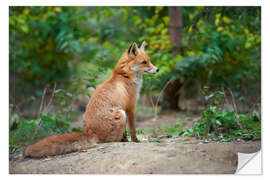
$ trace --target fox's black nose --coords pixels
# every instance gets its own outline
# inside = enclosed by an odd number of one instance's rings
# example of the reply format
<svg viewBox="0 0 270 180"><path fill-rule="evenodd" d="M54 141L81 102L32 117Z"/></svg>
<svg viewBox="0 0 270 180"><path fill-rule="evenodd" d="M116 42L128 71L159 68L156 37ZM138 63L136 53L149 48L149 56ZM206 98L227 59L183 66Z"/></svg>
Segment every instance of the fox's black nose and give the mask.
<svg viewBox="0 0 270 180"><path fill-rule="evenodd" d="M159 68L157 68L156 72L159 72Z"/></svg>

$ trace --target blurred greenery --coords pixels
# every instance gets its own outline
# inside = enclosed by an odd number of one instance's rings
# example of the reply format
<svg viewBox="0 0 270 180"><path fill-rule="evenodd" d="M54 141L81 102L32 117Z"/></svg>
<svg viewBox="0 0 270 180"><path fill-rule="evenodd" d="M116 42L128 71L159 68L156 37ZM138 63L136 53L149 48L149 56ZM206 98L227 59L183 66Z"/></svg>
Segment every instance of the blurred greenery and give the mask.
<svg viewBox="0 0 270 180"><path fill-rule="evenodd" d="M260 79L260 7L182 7L184 28L183 50L174 56L170 52L171 48L168 29L169 20L167 7L10 7L9 17L10 35L10 89L22 94L29 92L41 97L42 88L49 83L57 82L60 87L70 86L76 80L77 86L96 86L98 77L113 68L121 53L134 41L138 42L144 40L149 43L148 52L152 60L160 68L160 72L155 78L154 89L160 89L169 78L179 79L188 83L187 79L198 79L202 82L211 81L213 85L235 86L238 90L243 89L254 80Z"/></svg>
<svg viewBox="0 0 270 180"><path fill-rule="evenodd" d="M144 40L148 43L146 50L152 61L160 70L158 74L151 77L145 76L143 93L151 92L154 97L162 90L168 80L179 80L189 92L194 92L194 86L198 84L197 88L201 88L206 85L213 89L219 87L232 88L235 98L256 98L259 103L260 101L261 61L261 7L181 7L183 24L182 47L178 53L172 53L172 46L170 41L169 26L170 19L167 7L39 7L9 7L9 64L10 112L10 118L14 123L14 119L21 119L21 114L27 106L38 110L45 88L56 84L56 89L47 91L54 94L58 107L48 115L55 123L59 118L54 119L53 113L58 114L68 114L72 111L69 106L76 101L81 94L91 96L90 88L94 88L108 78L117 61L125 49L134 41L138 43ZM33 121L23 122L19 127L27 128L34 125ZM41 118L46 121L39 111L35 119ZM67 120L71 117L61 117L60 120Z"/></svg>
<svg viewBox="0 0 270 180"><path fill-rule="evenodd" d="M256 109L246 114L238 113L237 107L235 106L230 110L226 110L224 107L226 95L225 96L225 91L219 91L209 92L209 87L204 87L202 90L206 100L207 104L206 108L202 112L201 119L200 117L199 121L194 122L193 126L187 130L181 133L182 136L194 136L201 139L205 139L218 140L224 142L243 139L245 140L260 139L261 137L261 119L260 104L257 105Z"/></svg>
<svg viewBox="0 0 270 180"><path fill-rule="evenodd" d="M260 7L182 7L183 15L183 50L175 55L170 54L171 47L168 28L169 19L167 7L10 7L9 15L10 37L10 90L22 94L29 92L41 97L43 87L49 83L57 82L60 87L70 86L75 80L78 86L95 86L103 80L96 82L99 76L112 69L124 50L134 41L139 42L145 39L148 44L148 52L152 60L160 69L160 73L156 76L153 88L160 90L167 80L173 78L188 82L198 78L203 84L210 80L213 85L221 85L244 89L255 80L260 80L260 44L261 40L260 29Z"/></svg>

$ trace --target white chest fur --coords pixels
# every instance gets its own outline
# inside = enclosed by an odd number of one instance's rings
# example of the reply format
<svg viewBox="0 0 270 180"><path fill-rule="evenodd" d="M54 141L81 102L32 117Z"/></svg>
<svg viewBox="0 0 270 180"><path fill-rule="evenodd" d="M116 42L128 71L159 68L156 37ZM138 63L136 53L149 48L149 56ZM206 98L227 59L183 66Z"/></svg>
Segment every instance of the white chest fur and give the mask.
<svg viewBox="0 0 270 180"><path fill-rule="evenodd" d="M137 101L139 99L140 95L140 91L142 86L143 80L142 75L138 73L135 74L136 76L134 83L137 89Z"/></svg>

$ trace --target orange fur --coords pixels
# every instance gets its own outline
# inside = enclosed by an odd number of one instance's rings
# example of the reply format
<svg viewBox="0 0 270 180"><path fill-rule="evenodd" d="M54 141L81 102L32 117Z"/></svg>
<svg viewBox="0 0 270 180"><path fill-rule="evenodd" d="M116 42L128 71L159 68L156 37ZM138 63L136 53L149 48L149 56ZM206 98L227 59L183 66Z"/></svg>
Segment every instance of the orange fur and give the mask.
<svg viewBox="0 0 270 180"><path fill-rule="evenodd" d="M25 154L32 157L40 157L65 153L74 151L80 148L87 148L94 144L93 143L126 141L125 132L127 119L129 123L132 141L137 142L135 126L134 113L136 105L137 95L141 82L141 75L145 73L152 74L156 73L158 70L151 62L144 50L144 42L141 48L137 47L136 43L133 43L129 50L124 53L118 62L114 71L110 78L102 84L94 91L88 104L83 118L84 122L84 133L72 133L50 136L28 147Z"/></svg>

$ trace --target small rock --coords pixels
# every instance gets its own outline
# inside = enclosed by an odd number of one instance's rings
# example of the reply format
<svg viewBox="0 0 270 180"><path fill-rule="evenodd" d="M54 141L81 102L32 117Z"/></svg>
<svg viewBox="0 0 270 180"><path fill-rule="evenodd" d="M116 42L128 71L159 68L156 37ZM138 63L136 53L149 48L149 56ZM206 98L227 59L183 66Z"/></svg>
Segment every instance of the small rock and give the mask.
<svg viewBox="0 0 270 180"><path fill-rule="evenodd" d="M43 161L48 161L52 159L52 158L49 157L42 160Z"/></svg>
<svg viewBox="0 0 270 180"><path fill-rule="evenodd" d="M137 136L138 140L141 142L147 142L152 141L152 137L149 135L144 135L140 134L138 135Z"/></svg>

